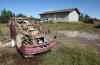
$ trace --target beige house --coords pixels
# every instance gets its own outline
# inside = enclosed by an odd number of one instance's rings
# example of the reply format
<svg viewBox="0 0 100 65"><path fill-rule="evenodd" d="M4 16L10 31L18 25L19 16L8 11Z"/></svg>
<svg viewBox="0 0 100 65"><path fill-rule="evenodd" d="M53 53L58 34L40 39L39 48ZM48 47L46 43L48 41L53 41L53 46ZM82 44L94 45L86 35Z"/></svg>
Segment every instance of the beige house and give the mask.
<svg viewBox="0 0 100 65"><path fill-rule="evenodd" d="M51 11L45 12L40 14L40 17L41 21L48 21L61 22L79 22L79 17L80 13L78 9L76 8L72 8L74 9L67 9L61 10Z"/></svg>

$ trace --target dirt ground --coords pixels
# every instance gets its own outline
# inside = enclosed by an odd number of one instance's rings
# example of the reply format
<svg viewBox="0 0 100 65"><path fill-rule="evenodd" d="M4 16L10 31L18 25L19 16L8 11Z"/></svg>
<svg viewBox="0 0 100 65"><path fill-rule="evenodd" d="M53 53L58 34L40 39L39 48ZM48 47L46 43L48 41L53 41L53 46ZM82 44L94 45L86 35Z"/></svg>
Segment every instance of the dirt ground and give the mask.
<svg viewBox="0 0 100 65"><path fill-rule="evenodd" d="M23 59L16 50L16 48L0 48L0 65L34 65L32 64L37 65L42 62L41 61L41 60L39 56L41 55L38 55L33 58L29 59ZM57 35L57 44L61 44L59 45L64 44L65 46L72 47L84 47L82 48L89 47L95 47L97 50L98 51L100 52L99 48L100 50L100 40L95 40L91 41L93 40L82 39L78 37L74 38L69 38L62 34L58 34L54 33L49 36L54 37L52 36Z"/></svg>

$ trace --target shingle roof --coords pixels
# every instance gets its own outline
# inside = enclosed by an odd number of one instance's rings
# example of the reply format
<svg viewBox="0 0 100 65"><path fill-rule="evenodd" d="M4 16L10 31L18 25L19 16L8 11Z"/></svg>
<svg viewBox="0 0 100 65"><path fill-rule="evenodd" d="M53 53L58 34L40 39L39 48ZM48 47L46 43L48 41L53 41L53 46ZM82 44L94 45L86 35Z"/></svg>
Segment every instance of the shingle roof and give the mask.
<svg viewBox="0 0 100 65"><path fill-rule="evenodd" d="M39 14L41 15L48 14L61 13L65 13L63 12L69 13L73 11L75 11L80 14L79 9L75 8L70 8L72 9L66 9L53 11L50 11Z"/></svg>

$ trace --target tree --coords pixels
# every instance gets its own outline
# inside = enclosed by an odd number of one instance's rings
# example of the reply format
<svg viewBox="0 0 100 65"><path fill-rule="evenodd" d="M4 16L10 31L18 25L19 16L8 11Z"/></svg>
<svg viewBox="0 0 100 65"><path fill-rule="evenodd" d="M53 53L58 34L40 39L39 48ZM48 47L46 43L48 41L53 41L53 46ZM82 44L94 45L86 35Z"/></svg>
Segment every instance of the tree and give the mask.
<svg viewBox="0 0 100 65"><path fill-rule="evenodd" d="M84 18L85 19L84 22L85 23L93 24L94 22L94 18L89 17L91 16L85 15Z"/></svg>
<svg viewBox="0 0 100 65"><path fill-rule="evenodd" d="M18 17L26 17L24 14L20 13L20 14L15 15Z"/></svg>
<svg viewBox="0 0 100 65"><path fill-rule="evenodd" d="M80 13L79 21L80 19L80 21L84 21L85 19L83 13Z"/></svg>
<svg viewBox="0 0 100 65"><path fill-rule="evenodd" d="M86 13L85 18L85 22L88 22L90 18Z"/></svg>
<svg viewBox="0 0 100 65"><path fill-rule="evenodd" d="M11 16L12 18L14 15L12 12L12 11L4 9L1 11L0 22L3 23L8 23L8 22Z"/></svg>
<svg viewBox="0 0 100 65"><path fill-rule="evenodd" d="M89 15L85 14L87 15L83 15L81 12L80 17L79 19L81 19L79 20L85 23L93 23L93 20Z"/></svg>

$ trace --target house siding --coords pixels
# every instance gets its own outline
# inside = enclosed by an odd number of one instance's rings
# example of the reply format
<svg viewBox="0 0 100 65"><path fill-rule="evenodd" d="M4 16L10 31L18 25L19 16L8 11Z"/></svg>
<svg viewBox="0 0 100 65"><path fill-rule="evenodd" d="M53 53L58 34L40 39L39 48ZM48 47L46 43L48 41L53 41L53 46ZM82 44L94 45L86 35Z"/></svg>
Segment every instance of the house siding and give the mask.
<svg viewBox="0 0 100 65"><path fill-rule="evenodd" d="M72 11L74 12L69 13L68 17L66 18L68 18L68 22L79 22L79 15L76 11Z"/></svg>
<svg viewBox="0 0 100 65"><path fill-rule="evenodd" d="M42 21L48 21L61 22L78 22L79 20L79 14L75 11L70 12L69 14L67 13L60 13L54 14L42 15L41 18Z"/></svg>

